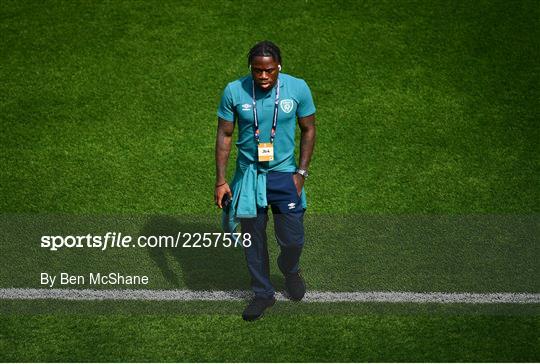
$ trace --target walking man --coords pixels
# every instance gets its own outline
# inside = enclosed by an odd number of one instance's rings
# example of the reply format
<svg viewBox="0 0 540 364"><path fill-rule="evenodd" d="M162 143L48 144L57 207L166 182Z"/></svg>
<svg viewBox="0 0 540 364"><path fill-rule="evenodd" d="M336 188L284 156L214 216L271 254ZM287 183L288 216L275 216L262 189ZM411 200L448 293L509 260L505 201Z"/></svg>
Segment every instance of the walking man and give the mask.
<svg viewBox="0 0 540 364"><path fill-rule="evenodd" d="M270 41L263 41L252 47L248 54L249 75L229 83L224 90L218 110L218 126L216 142L216 181L214 197L216 205L223 210L223 224L226 231L233 232L239 223L243 234L251 234L251 245L244 249L254 297L243 313L243 319L250 321L260 318L266 309L275 303L275 291L270 280L270 269L267 245L266 227L268 220L268 206L273 210L275 236L280 248L278 267L284 275L287 294L291 300L298 301L303 298L306 290L304 281L300 273L299 261L304 243L304 231L303 218L306 207L306 197L303 187L306 179L315 141L315 108L310 90L305 81L281 72L282 62L279 48ZM235 123L239 129L237 142L238 154L235 174L231 184L226 181L226 171ZM299 163L295 159L295 137L296 123L301 131Z"/></svg>

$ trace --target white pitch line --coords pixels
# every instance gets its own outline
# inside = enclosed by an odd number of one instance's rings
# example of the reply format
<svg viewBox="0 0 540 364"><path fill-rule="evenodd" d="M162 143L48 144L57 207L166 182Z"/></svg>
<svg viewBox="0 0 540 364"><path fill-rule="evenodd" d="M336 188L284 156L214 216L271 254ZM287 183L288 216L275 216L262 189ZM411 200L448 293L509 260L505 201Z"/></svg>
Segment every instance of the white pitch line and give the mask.
<svg viewBox="0 0 540 364"><path fill-rule="evenodd" d="M105 290L83 289L45 289L23 288L0 288L0 299L7 300L23 299L28 300L38 300L47 299L84 301L117 300L168 301L239 301L251 298L251 292L238 290L230 291L203 291L181 290L149 290L115 289ZM540 304L540 293L459 293L429 292L425 293L415 292L330 292L308 291L302 302L361 302L416 303L458 303L481 304ZM276 293L277 300L284 301L288 299L281 293Z"/></svg>

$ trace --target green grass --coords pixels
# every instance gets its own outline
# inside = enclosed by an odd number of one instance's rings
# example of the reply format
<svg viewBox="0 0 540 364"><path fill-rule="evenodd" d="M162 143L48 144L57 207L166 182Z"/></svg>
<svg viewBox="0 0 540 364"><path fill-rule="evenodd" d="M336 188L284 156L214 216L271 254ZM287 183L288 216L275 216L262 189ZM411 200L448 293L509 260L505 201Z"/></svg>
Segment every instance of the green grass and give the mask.
<svg viewBox="0 0 540 364"><path fill-rule="evenodd" d="M397 213L538 212L539 129L536 125L539 112L539 30L536 22L540 13L537 1L507 1L398 3L392 1L367 3L279 2L264 11L264 21L260 20L256 2L223 2L179 4L164 1L160 6L144 2L24 2L2 4L2 62L0 92L3 131L0 141L2 153L1 212L78 212L205 213L212 210L213 158L217 103L225 83L246 74L245 53L255 41L269 37L282 47L284 71L308 80L318 108L318 138L308 186L310 212Z"/></svg>
<svg viewBox="0 0 540 364"><path fill-rule="evenodd" d="M110 225L89 223L85 218L137 213L140 219L125 228L135 234L182 226L187 215L196 220L191 229L217 229L218 214L213 204L213 157L217 104L225 83L246 74L245 55L254 42L270 38L282 48L284 71L308 81L317 105L318 137L308 183L308 244L302 261L310 287L328 290L361 290L538 291L538 213L540 209L539 107L540 5L535 1L492 1L469 2L343 1L254 2L30 1L0 3L0 163L1 258L0 287L35 287L34 275L45 267L52 270L114 267L153 275L155 288L227 289L248 287L241 251L130 250L106 252L45 252L37 247L40 220L48 213L68 215L63 224L54 225L61 232L79 218L79 229ZM438 307L433 315L423 307L400 310L358 305L280 305L262 321L249 326L238 319L242 303L188 305L177 310L165 304L147 311L164 315L99 315L99 310L83 304L78 315L69 310L77 305L60 301L38 316L40 303L1 302L0 360L11 361L539 361L537 307L465 309L468 315ZM15 225L11 213L29 214L25 224Z"/></svg>
<svg viewBox="0 0 540 364"><path fill-rule="evenodd" d="M4 361L187 361L198 362L221 361L289 362L306 361L325 362L345 361L477 361L510 362L533 361L538 358L538 338L539 320L534 317L521 318L511 317L458 317L373 315L369 316L328 316L322 329L320 315L274 316L255 323L246 324L236 315L162 316L122 316L57 316L11 317L3 318L4 328L0 348L10 347L10 351L1 350L0 358Z"/></svg>

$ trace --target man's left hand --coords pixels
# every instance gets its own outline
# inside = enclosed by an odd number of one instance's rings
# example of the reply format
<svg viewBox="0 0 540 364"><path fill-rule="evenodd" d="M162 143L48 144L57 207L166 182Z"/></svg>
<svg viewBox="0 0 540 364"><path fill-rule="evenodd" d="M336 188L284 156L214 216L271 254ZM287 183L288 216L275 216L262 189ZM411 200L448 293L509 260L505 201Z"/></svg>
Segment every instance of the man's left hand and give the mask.
<svg viewBox="0 0 540 364"><path fill-rule="evenodd" d="M293 175L293 179L297 192L298 196L300 196L304 183L304 177L301 175L297 173L294 173Z"/></svg>

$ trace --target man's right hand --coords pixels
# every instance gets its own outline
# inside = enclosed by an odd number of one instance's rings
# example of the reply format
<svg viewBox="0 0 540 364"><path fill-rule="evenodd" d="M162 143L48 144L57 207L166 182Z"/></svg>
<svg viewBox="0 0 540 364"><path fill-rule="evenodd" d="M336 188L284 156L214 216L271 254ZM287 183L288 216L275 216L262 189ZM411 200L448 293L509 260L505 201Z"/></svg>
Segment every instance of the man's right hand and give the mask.
<svg viewBox="0 0 540 364"><path fill-rule="evenodd" d="M222 203L224 196L228 195L230 200L231 198L232 200L232 192L228 184L229 183L225 183L221 185L218 185L218 187L215 187L214 197L215 199L215 203L220 209L223 208Z"/></svg>

